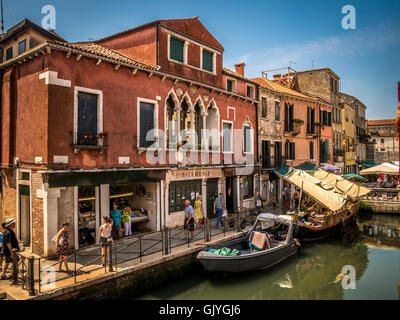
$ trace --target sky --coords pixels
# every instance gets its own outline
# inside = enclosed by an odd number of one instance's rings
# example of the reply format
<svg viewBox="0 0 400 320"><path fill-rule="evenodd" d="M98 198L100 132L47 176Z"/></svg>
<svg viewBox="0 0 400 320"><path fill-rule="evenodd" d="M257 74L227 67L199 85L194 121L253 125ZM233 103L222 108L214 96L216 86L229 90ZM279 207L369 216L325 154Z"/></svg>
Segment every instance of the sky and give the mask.
<svg viewBox="0 0 400 320"><path fill-rule="evenodd" d="M161 19L187 18L197 16L205 26L224 47L224 66L233 70L235 63L246 62L245 75L250 78L260 76L262 71L290 66L297 71L328 67L341 77L340 91L356 97L366 105L368 119L382 119L395 118L397 111L397 83L400 79L400 0L331 0L327 1L313 0L249 0L245 1L229 0L200 1L186 0L149 0L145 1L99 0L3 0L4 12L4 22L6 30L25 18L41 25L43 17L42 8L46 5L53 5L56 10L56 32L70 42L93 40L154 20ZM355 9L355 29L343 29L342 20L348 12L341 13L344 5L352 5ZM269 72L269 76L276 72Z"/></svg>

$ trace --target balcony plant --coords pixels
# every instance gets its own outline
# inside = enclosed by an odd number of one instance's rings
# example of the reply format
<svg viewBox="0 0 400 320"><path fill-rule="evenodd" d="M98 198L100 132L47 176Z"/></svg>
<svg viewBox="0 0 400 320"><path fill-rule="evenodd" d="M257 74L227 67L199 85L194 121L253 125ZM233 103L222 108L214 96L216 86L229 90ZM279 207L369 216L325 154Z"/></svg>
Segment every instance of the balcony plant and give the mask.
<svg viewBox="0 0 400 320"><path fill-rule="evenodd" d="M325 127L325 124L324 124L320 122L313 123L315 124L313 125L318 126L322 129L326 128Z"/></svg>

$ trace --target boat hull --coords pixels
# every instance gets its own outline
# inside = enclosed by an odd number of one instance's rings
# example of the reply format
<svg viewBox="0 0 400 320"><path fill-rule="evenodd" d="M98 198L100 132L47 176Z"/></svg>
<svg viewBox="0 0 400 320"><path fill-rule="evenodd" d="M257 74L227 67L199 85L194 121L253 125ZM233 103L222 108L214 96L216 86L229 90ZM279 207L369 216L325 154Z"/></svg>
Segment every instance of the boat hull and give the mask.
<svg viewBox="0 0 400 320"><path fill-rule="evenodd" d="M269 250L259 251L255 253L239 255L237 256L220 256L203 251L199 253L197 258L207 271L211 272L226 273L236 273L254 271L265 269L274 265L296 254L298 248L294 240L287 244L276 247ZM220 247L233 245L230 243L226 243L225 245L221 243ZM239 241L246 241L242 237Z"/></svg>
<svg viewBox="0 0 400 320"><path fill-rule="evenodd" d="M326 238L335 234L341 234L343 230L346 230L348 225L355 223L355 216L356 210L355 212L336 224L329 227L318 229L320 228L315 228L309 227L303 223L295 222L295 236L302 242L309 242L321 240Z"/></svg>

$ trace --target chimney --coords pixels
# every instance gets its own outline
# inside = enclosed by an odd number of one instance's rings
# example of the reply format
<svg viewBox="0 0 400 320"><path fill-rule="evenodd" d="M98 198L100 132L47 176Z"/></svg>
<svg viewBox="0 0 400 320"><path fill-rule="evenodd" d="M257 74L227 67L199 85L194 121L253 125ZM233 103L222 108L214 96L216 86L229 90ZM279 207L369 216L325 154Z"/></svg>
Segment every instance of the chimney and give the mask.
<svg viewBox="0 0 400 320"><path fill-rule="evenodd" d="M281 76L280 72L279 74L275 74L273 75L273 79L276 81L280 81L281 77Z"/></svg>
<svg viewBox="0 0 400 320"><path fill-rule="evenodd" d="M235 67L235 69L236 73L237 73L244 77L244 70L245 64L243 61L242 63L238 63L234 65Z"/></svg>

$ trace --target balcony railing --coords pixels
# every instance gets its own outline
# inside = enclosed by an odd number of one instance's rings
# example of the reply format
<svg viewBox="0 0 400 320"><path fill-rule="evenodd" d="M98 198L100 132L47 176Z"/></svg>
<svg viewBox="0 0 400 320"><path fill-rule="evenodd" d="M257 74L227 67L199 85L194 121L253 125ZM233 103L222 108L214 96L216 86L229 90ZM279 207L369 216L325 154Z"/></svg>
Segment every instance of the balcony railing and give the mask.
<svg viewBox="0 0 400 320"><path fill-rule="evenodd" d="M317 125L314 124L314 126L307 126L307 129L306 134L307 138L311 138L318 137L320 135L321 131L321 127Z"/></svg>
<svg viewBox="0 0 400 320"><path fill-rule="evenodd" d="M99 150L101 154L102 153L108 148L106 144L106 140L107 136L105 133L96 134L88 133L84 133L80 134L76 134L75 137L73 135L73 141L72 145L74 149L74 152L77 153L81 150L83 149L92 150Z"/></svg>

